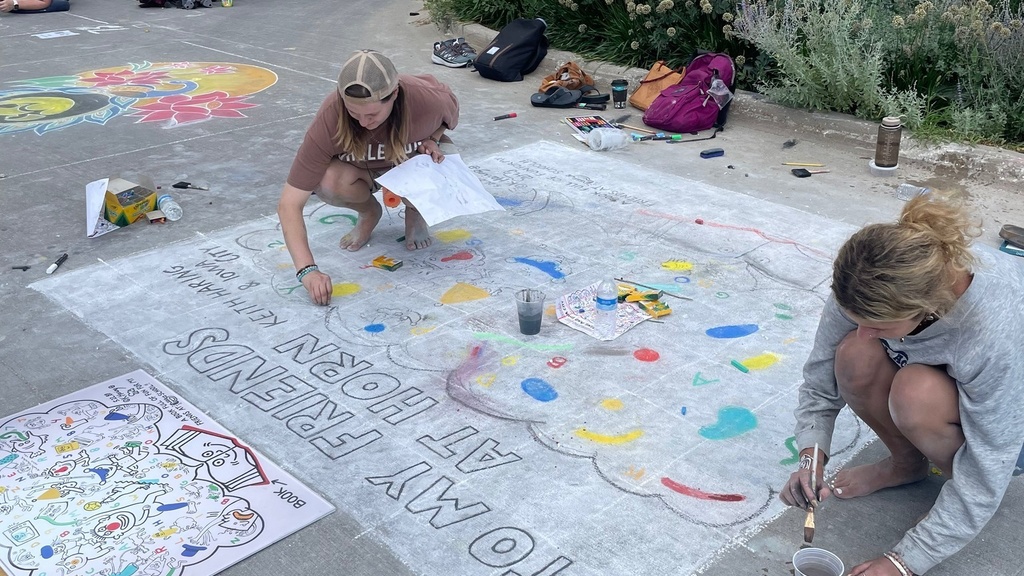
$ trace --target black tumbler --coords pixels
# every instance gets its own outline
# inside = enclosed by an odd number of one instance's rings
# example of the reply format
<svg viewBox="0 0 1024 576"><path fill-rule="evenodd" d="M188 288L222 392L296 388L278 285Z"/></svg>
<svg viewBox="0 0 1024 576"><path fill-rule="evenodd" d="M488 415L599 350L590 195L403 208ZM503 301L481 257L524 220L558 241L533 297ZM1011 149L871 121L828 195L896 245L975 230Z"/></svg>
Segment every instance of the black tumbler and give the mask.
<svg viewBox="0 0 1024 576"><path fill-rule="evenodd" d="M614 104L614 108L620 109L625 108L625 104L627 99L627 91L628 81L624 79L616 79L611 82L612 90L612 97Z"/></svg>

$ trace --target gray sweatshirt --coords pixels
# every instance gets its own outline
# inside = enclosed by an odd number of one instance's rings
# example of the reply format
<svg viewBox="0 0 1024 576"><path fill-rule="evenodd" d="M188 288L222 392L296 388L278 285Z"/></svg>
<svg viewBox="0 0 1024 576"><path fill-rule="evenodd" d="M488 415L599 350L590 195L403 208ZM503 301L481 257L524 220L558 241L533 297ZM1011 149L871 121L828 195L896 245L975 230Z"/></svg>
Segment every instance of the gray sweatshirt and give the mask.
<svg viewBox="0 0 1024 576"><path fill-rule="evenodd" d="M953 477L944 484L930 513L906 534L894 549L915 574L922 574L961 549L983 529L1001 502L1024 444L1024 355L1021 351L1024 334L1024 260L980 245L973 250L977 257L973 281L949 313L914 336L884 342L900 364L942 365L957 384L962 428L966 440L953 459ZM839 395L834 372L834 354L839 342L856 327L831 296L827 301L816 333L814 345L804 369L804 381L799 392L795 434L799 448L830 446L836 416L845 403Z"/></svg>

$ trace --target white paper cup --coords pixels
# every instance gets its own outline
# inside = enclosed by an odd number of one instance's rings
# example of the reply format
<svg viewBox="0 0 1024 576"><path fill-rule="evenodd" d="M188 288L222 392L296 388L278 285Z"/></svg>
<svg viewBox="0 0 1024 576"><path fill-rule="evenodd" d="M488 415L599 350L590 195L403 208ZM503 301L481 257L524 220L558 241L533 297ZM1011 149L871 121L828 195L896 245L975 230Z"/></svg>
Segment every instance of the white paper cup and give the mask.
<svg viewBox="0 0 1024 576"><path fill-rule="evenodd" d="M793 564L796 576L844 576L844 565L838 556L826 550L818 548L802 548L793 555Z"/></svg>

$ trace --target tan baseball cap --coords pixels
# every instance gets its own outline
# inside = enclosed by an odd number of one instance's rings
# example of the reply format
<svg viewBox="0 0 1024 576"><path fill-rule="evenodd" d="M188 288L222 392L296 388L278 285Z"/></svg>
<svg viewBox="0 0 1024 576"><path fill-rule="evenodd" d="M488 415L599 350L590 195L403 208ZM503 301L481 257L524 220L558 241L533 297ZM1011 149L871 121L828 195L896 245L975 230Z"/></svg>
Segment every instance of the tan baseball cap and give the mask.
<svg viewBox="0 0 1024 576"><path fill-rule="evenodd" d="M398 74L392 62L382 54L373 50L364 49L354 52L342 67L338 79L338 89L346 103L362 104L382 101L398 87ZM347 95L344 91L353 86L362 86L371 94L365 98L359 98Z"/></svg>

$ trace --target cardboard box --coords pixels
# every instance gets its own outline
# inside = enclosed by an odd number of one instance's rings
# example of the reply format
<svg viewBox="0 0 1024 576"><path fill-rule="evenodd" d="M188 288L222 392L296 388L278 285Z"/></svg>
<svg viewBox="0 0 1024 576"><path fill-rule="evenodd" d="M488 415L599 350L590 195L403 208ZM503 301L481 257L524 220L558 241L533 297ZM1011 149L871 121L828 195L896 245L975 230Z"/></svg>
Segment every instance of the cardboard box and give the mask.
<svg viewBox="0 0 1024 576"><path fill-rule="evenodd" d="M126 226L144 218L146 213L156 209L157 197L156 191L141 185L118 178L111 178L108 182L104 199L105 219L118 226Z"/></svg>

